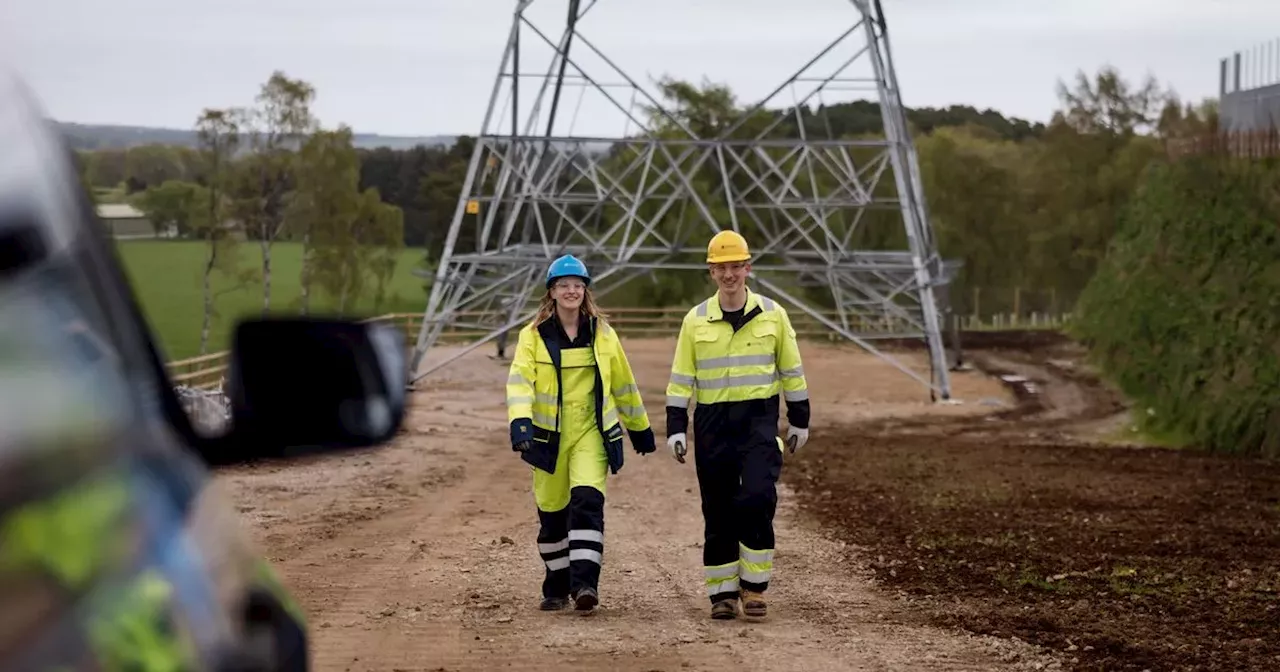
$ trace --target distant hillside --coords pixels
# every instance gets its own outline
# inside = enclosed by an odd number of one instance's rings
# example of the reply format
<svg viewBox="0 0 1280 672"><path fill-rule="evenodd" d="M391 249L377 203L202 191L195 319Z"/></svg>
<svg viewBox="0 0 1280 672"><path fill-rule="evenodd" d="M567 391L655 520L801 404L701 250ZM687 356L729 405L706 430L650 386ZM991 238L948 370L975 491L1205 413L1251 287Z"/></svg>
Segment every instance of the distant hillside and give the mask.
<svg viewBox="0 0 1280 672"><path fill-rule="evenodd" d="M83 124L71 122L57 122L74 150L120 149L149 144L161 144L192 147L197 146L197 136L194 130L136 126ZM355 133L353 142L357 148L373 149L383 147L398 150L409 149L418 145L453 145L455 136L387 136L370 133Z"/></svg>
<svg viewBox="0 0 1280 672"><path fill-rule="evenodd" d="M57 122L74 150L124 149L149 144L197 147L197 136L195 130L138 126L82 124L71 122ZM1039 135L1044 129L1044 124L1006 116L994 110L979 110L969 105L954 105L944 108L906 108L908 120L922 134L940 127L971 125L986 128L1004 139L1018 141ZM811 137L840 137L865 133L879 133L883 126L878 104L869 100L835 104L827 109L826 121L814 115L811 109L805 119L806 128ZM427 136L387 136L374 133L355 133L354 144L359 149L376 149L407 150L417 146L452 146L458 137L449 135ZM793 137L799 134L792 116L794 110L785 109L774 112L788 117L783 123L782 132Z"/></svg>

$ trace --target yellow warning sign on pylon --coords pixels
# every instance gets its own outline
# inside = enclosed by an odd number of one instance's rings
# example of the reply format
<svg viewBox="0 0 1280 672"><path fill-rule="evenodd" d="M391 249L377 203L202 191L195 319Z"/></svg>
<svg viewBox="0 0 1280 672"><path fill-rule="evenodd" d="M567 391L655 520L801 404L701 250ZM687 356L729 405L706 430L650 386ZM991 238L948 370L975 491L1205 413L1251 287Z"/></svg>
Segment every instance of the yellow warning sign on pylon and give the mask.
<svg viewBox="0 0 1280 672"><path fill-rule="evenodd" d="M466 205L466 213L474 215L479 213L479 202L475 200L469 200Z"/></svg>

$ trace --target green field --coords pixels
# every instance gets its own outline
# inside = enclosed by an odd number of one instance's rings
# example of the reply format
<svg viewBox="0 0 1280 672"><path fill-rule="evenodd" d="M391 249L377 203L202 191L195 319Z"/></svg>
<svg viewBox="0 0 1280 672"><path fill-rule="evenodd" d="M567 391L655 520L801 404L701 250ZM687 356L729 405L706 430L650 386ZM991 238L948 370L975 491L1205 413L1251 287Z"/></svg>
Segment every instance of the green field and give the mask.
<svg viewBox="0 0 1280 672"><path fill-rule="evenodd" d="M203 308L201 276L206 246L197 241L128 240L117 242L117 248L145 314L163 349L163 355L170 360L198 355ZM347 317L363 317L396 312L421 312L426 302L425 281L411 273L420 266L425 252L421 249L406 249L402 253L383 304L375 307L371 291L347 311ZM237 289L234 280L214 273L214 292L222 292L216 299L208 352L225 349L235 322L240 318L261 315L262 283L254 282ZM272 245L272 288L271 305L273 314L298 314L300 302L301 243L282 242ZM252 241L237 247L239 266L245 269L259 268L261 264L260 248ZM311 314L323 314L334 310L337 302L313 289Z"/></svg>

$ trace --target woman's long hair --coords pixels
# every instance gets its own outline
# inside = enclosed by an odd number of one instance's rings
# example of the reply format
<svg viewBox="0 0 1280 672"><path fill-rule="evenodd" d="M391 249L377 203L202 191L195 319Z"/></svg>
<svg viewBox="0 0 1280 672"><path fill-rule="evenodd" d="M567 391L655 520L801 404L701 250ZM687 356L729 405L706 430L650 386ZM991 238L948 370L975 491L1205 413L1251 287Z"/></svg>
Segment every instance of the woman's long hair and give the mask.
<svg viewBox="0 0 1280 672"><path fill-rule="evenodd" d="M556 303L549 288L541 301L532 324L537 326L555 314L556 310ZM592 293L589 288L584 288L583 300L580 306L580 312L589 316L597 318L599 322L605 322L606 316L595 301Z"/></svg>

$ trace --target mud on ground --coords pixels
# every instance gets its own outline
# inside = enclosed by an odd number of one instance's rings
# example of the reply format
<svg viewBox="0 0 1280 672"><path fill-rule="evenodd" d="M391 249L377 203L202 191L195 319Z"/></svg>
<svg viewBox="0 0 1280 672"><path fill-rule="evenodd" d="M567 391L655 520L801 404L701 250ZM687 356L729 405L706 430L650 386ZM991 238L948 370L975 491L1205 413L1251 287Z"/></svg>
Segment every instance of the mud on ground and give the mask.
<svg viewBox="0 0 1280 672"><path fill-rule="evenodd" d="M397 441L377 451L226 469L217 478L257 545L274 561L309 616L317 670L607 669L611 672L666 670L1086 670L1280 670L1280 468L1252 462L1105 443L1125 421L1123 404L1094 381L1074 349L1048 333L967 338L967 361L1013 377L1006 384L980 370L959 371L952 380L958 405L931 405L917 382L851 347L802 344L814 400L813 440L784 464L778 519L778 571L768 623L710 622L700 574L701 523L694 472L662 452L641 459L628 449L625 469L609 481L601 609L593 618L536 611L540 569L529 470L509 451L503 394L507 368L479 351L427 380ZM672 342L627 340L626 345L659 437ZM926 372L922 352L903 355L917 372Z"/></svg>
<svg viewBox="0 0 1280 672"><path fill-rule="evenodd" d="M797 509L795 495L782 484L777 522L777 572L770 590L770 618L762 623L711 621L701 571L702 520L693 465L678 465L665 449L642 458L627 448L625 467L606 484L605 560L601 581L601 606L593 617L537 611L542 573L535 540L537 527L529 468L510 450L505 405L506 366L479 350L425 380L399 438L384 449L291 462L237 467L219 472L216 485L237 505L247 531L276 566L308 615L317 671L606 670L610 672L699 671L744 672L894 670L1052 670L1057 662L1031 645L916 622L905 602L878 589L865 572L864 558ZM855 348L802 344L815 402L815 436L833 436L833 423L937 414L956 418L990 413L999 406L930 404L922 385ZM624 343L660 440L664 435L665 389L674 342L629 339ZM1014 397L988 376L971 372L956 376L958 394L1010 405ZM925 365L921 352L905 356L917 371Z"/></svg>
<svg viewBox="0 0 1280 672"><path fill-rule="evenodd" d="M966 343L973 365L1005 376L1018 403L991 414L948 417L873 418L833 428L816 413L814 437L803 458L789 462L783 478L797 492L801 508L858 550L879 583L908 596L919 622L1027 641L1056 650L1067 668L1083 670L1280 670L1280 464L1105 442L1126 422L1124 404L1081 364L1080 351L1061 339L1040 333L1021 342L1016 336Z"/></svg>

